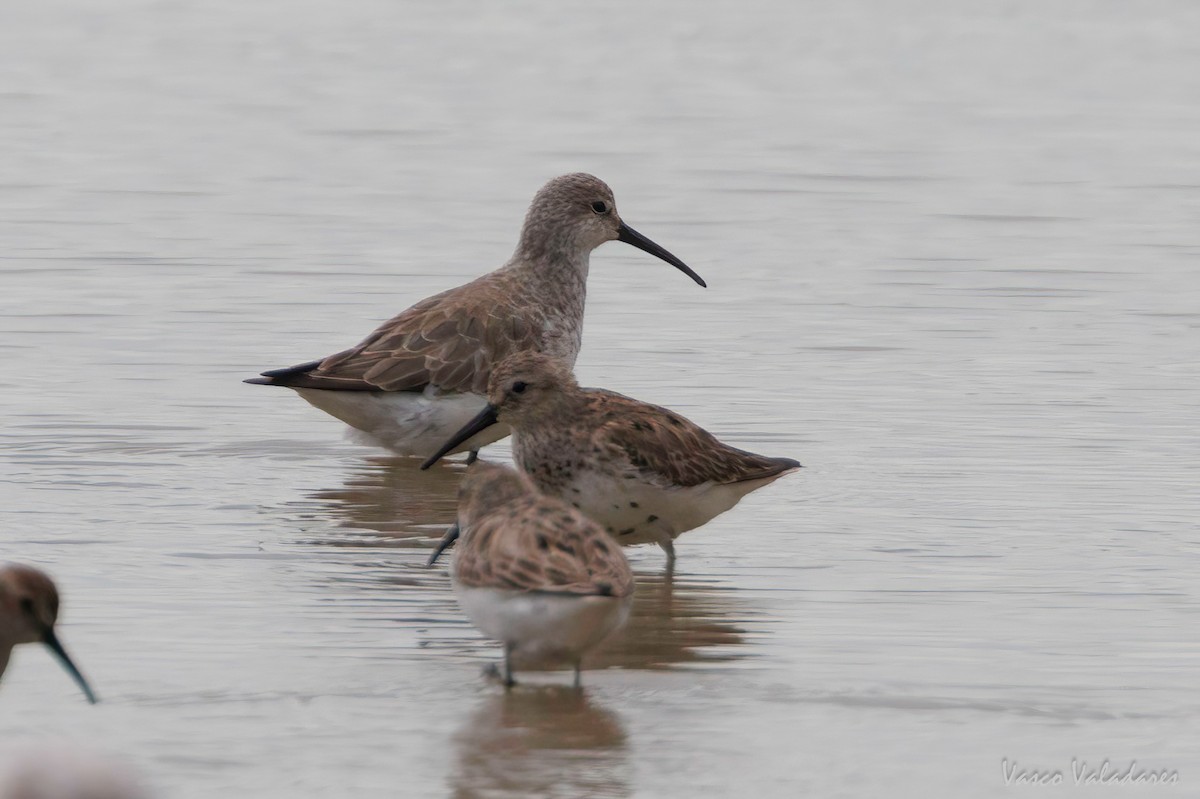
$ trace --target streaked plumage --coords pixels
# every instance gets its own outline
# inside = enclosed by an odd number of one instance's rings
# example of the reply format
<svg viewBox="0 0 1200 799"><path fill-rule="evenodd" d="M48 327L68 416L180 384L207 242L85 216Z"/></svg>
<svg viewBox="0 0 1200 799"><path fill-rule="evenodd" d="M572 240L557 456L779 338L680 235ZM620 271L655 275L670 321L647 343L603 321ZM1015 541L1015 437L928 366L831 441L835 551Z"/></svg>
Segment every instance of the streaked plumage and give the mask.
<svg viewBox="0 0 1200 799"><path fill-rule="evenodd" d="M527 215L517 249L506 265L469 283L425 299L385 323L355 347L320 360L266 372L245 382L294 388L305 400L401 454L426 456L483 407L490 373L495 364L515 352L540 351L573 364L580 348L590 252L601 244L618 238L675 265L703 286L703 281L676 257L626 226L618 216L610 187L591 175L573 174L553 179L537 193ZM465 443L459 449L476 449L509 433L502 425Z"/></svg>
<svg viewBox="0 0 1200 799"><path fill-rule="evenodd" d="M505 360L492 372L487 408L447 443L451 446L499 421L514 430L514 459L540 489L581 509L623 544L657 542L667 551L669 565L674 561L673 540L682 533L699 526L733 507L744 495L801 466L794 459L763 456L728 446L688 419L672 411L605 390L580 388L566 363L537 353L519 353Z"/></svg>
<svg viewBox="0 0 1200 799"><path fill-rule="evenodd" d="M97 701L93 692L60 643L54 631L59 609L59 596L53 581L43 572L31 566L20 564L7 564L0 567L0 677L5 670L15 645L30 643L42 643L52 651L83 691L89 702L93 703Z"/></svg>
<svg viewBox="0 0 1200 799"><path fill-rule="evenodd" d="M469 468L461 486L457 526L460 538L451 569L452 584L465 612L482 633L505 644L505 678L511 685L512 661L564 661L574 664L578 685L581 657L626 621L635 583L623 553L598 525L564 502L541 494L524 474L506 467L479 461Z"/></svg>

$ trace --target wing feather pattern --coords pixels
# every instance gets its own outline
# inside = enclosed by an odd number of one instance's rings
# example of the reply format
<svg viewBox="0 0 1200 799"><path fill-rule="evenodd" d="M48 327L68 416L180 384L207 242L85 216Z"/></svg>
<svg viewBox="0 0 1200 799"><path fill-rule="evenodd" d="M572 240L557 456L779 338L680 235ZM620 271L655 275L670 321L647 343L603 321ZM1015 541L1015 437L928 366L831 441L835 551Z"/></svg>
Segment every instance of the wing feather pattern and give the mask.
<svg viewBox="0 0 1200 799"><path fill-rule="evenodd" d="M516 351L544 349L540 333L546 326L536 307L512 301L511 288L501 273L491 273L473 282L427 298L384 323L358 345L317 362L266 373L254 381L298 388L369 391L420 391L430 384L444 391L485 393L492 366Z"/></svg>
<svg viewBox="0 0 1200 799"><path fill-rule="evenodd" d="M601 420L593 434L592 445L620 462L625 461L641 480L665 488L693 486L708 482L727 484L772 477L801 465L793 459L763 456L724 444L698 425L669 409L636 400L613 392L593 389L587 391L590 417Z"/></svg>
<svg viewBox="0 0 1200 799"><path fill-rule="evenodd" d="M471 544L462 547L455 558L455 576L461 584L474 587L501 587L527 592L623 597L633 592L633 576L618 544L611 541L601 528L573 508L555 499L542 496L527 496L502 506L470 523Z"/></svg>

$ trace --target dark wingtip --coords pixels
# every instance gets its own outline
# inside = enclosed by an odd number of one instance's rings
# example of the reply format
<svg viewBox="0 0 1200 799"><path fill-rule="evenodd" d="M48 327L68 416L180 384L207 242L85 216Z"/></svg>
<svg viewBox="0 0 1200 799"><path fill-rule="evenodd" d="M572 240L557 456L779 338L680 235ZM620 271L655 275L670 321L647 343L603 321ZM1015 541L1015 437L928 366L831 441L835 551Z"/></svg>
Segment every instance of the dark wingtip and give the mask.
<svg viewBox="0 0 1200 799"><path fill-rule="evenodd" d="M312 361L287 367L272 369L260 373L260 377L250 378L243 381L245 384L272 385L288 387L293 380L300 379L315 369L321 364L323 360Z"/></svg>
<svg viewBox="0 0 1200 799"><path fill-rule="evenodd" d="M321 364L323 360L316 360L287 367L273 369L262 372L260 377L246 379L242 382L249 384L268 385L290 387L293 381L302 378Z"/></svg>

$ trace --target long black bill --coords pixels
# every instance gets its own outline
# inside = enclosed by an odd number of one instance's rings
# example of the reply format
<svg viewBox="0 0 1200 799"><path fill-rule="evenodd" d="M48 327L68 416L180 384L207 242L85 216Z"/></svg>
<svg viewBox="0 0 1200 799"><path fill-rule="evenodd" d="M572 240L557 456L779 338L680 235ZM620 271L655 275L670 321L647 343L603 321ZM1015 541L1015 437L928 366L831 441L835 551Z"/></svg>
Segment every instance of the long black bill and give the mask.
<svg viewBox="0 0 1200 799"><path fill-rule="evenodd" d="M690 277L703 288L708 286L702 278L683 262L668 251L622 222L618 230L618 240L638 248L672 265Z"/></svg>
<svg viewBox="0 0 1200 799"><path fill-rule="evenodd" d="M460 536L460 529L459 525L456 521L446 532L427 561L427 568L432 568L443 552L454 544Z"/></svg>
<svg viewBox="0 0 1200 799"><path fill-rule="evenodd" d="M420 465L420 470L426 470L455 448L475 435L496 423L498 419L498 409L489 403L473 420L469 422L432 456Z"/></svg>
<svg viewBox="0 0 1200 799"><path fill-rule="evenodd" d="M57 657L63 666L83 691L89 703L96 704L98 699L81 673L72 661L52 629L47 629L42 641Z"/></svg>

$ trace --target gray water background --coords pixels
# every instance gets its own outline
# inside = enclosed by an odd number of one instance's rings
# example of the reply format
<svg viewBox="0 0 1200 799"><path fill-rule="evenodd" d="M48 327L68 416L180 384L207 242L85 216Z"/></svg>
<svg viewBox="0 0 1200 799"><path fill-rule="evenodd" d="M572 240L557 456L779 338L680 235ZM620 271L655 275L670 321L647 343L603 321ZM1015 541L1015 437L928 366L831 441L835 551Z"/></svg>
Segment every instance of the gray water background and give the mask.
<svg viewBox="0 0 1200 799"><path fill-rule="evenodd" d="M50 1L0 7L0 555L50 569L65 594L60 634L105 701L90 709L44 651L19 650L0 687L0 748L67 739L126 758L162 796L1007 796L1001 762L1070 774L1071 759L1178 770L1181 786L1200 784L1200 684L1197 384L1200 368L1200 7L1190 2L503 3ZM286 392L240 384L246 375L338 351L413 301L493 268L509 255L530 196L550 176L582 169L610 182L625 220L686 260L711 283L706 291L635 249L610 243L593 255L580 379L678 409L736 446L798 458L807 466L681 540L677 580L665 583L657 549L631 549L639 600L630 629L598 659L582 699L562 690L567 674L531 675L533 686L506 697L478 674L498 653L462 619L442 572L421 565L453 513L456 469L426 473L344 438L342 426ZM1092 786L1076 794L1118 796L1133 792Z"/></svg>

